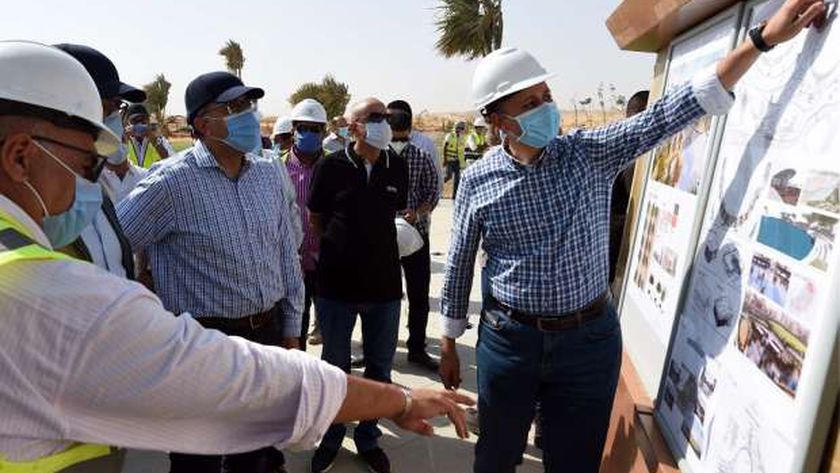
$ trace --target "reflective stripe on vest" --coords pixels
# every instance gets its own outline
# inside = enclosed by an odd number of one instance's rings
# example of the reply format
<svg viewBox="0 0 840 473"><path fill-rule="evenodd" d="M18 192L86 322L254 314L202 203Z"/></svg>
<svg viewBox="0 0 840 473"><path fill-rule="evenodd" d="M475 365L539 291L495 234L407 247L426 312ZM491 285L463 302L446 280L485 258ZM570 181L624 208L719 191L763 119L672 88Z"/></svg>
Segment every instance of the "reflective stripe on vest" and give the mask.
<svg viewBox="0 0 840 473"><path fill-rule="evenodd" d="M0 454L0 473L55 473L77 464L111 454L111 448L103 445L87 444L75 444L64 451L34 460L22 462L12 462L5 459ZM6 249L0 249L0 271L5 264L17 261L38 260L64 260L72 258L64 254L53 251L38 244L22 231L24 227L0 212L0 244Z"/></svg>

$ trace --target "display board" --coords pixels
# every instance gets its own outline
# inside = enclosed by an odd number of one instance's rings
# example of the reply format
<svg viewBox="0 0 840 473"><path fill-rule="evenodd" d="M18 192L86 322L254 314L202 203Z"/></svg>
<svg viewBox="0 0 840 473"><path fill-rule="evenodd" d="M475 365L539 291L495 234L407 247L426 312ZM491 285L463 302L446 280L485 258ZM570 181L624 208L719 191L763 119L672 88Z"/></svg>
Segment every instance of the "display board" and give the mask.
<svg viewBox="0 0 840 473"><path fill-rule="evenodd" d="M682 468L694 472L800 472L809 446L838 330L838 299L840 258L836 249L840 218L840 92L840 29L833 21L822 31L812 30L762 56L736 88L736 103L726 120L691 273L657 400L656 417ZM776 12L781 1L748 3L743 32Z"/></svg>
<svg viewBox="0 0 840 473"><path fill-rule="evenodd" d="M686 273L687 263L694 251L708 179L712 147L720 123L718 118L704 117L654 150L640 209L639 218L624 285L624 295L620 309L625 338L635 341L626 348L642 378L649 395L653 397L657 390ZM676 40L670 50L664 90L669 91L690 81L705 69L713 68L733 47L738 33L740 6L725 12L689 34Z"/></svg>

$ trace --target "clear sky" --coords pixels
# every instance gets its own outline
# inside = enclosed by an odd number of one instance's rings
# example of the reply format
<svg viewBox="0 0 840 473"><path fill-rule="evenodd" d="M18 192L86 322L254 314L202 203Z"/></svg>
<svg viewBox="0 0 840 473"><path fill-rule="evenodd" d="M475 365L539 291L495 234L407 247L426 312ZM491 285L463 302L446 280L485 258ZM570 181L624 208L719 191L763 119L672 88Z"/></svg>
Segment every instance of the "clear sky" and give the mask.
<svg viewBox="0 0 840 473"><path fill-rule="evenodd" d="M437 36L434 25L436 0L303 0L299 1L231 0L154 0L131 2L96 0L19 0L6 2L0 20L0 36L4 39L27 39L47 43L68 42L92 45L114 60L123 81L140 87L162 72L173 85L167 110L168 114L184 113L183 96L187 83L201 73L224 69L224 59L216 53L229 38L242 43L246 59L243 75L245 83L262 87L267 91L260 108L269 116L289 110L287 99L296 86L308 81L318 81L328 72L349 85L353 98L376 96L386 101L399 97L409 100L416 111L450 112L470 110L469 89L475 63L456 58L447 60L437 55L434 46ZM599 82L614 83L621 94L628 96L651 83L654 55L619 51L605 25L605 20L618 4L618 0L504 0L504 44L529 49L550 70L559 74L549 83L561 108L569 108L572 97L594 96Z"/></svg>

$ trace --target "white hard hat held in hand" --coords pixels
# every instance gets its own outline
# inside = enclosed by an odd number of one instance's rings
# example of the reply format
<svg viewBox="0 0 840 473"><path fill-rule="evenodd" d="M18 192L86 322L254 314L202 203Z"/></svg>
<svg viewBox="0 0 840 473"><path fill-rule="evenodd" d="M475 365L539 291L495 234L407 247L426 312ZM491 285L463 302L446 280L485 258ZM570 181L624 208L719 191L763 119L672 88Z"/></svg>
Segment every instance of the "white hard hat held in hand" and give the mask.
<svg viewBox="0 0 840 473"><path fill-rule="evenodd" d="M517 48L504 48L495 51L483 58L474 72L472 84L472 97L475 108L479 110L496 101L511 94L521 91L545 81L555 75L547 72L531 54Z"/></svg>
<svg viewBox="0 0 840 473"><path fill-rule="evenodd" d="M80 62L60 49L38 43L25 41L0 41L0 99L18 102L60 112L87 122L99 130L95 146L98 153L106 156L116 152L121 140L103 123L103 110L99 92L94 81Z"/></svg>
<svg viewBox="0 0 840 473"><path fill-rule="evenodd" d="M310 122L327 124L327 116L326 111L319 101L309 98L303 100L296 105L293 109L290 117L293 122Z"/></svg>

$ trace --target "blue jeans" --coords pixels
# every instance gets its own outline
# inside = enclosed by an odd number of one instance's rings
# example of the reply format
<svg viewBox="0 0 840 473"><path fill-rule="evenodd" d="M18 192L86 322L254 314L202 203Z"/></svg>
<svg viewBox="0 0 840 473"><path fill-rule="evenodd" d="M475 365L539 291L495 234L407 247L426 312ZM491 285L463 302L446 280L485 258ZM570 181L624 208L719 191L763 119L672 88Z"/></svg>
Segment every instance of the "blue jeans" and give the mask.
<svg viewBox="0 0 840 473"><path fill-rule="evenodd" d="M474 468L475 473L513 473L524 451L536 404L541 403L543 461L546 472L593 473L599 469L620 369L622 348L620 328L614 307L608 303L602 316L579 327L564 331L547 333L509 319L491 300L485 300L477 348L479 423L481 434L478 438Z"/></svg>
<svg viewBox="0 0 840 473"><path fill-rule="evenodd" d="M384 303L348 303L318 297L316 301L316 313L320 326L323 343L322 360L340 368L350 373L351 339L357 315L361 317L363 350L365 365L364 378L387 383L391 383L391 369L396 348L400 311L400 300ZM378 447L378 439L382 434L378 426L378 420L360 422L354 431L354 440L359 452L365 452ZM343 424L333 424L326 433L320 447L339 450L347 427Z"/></svg>

